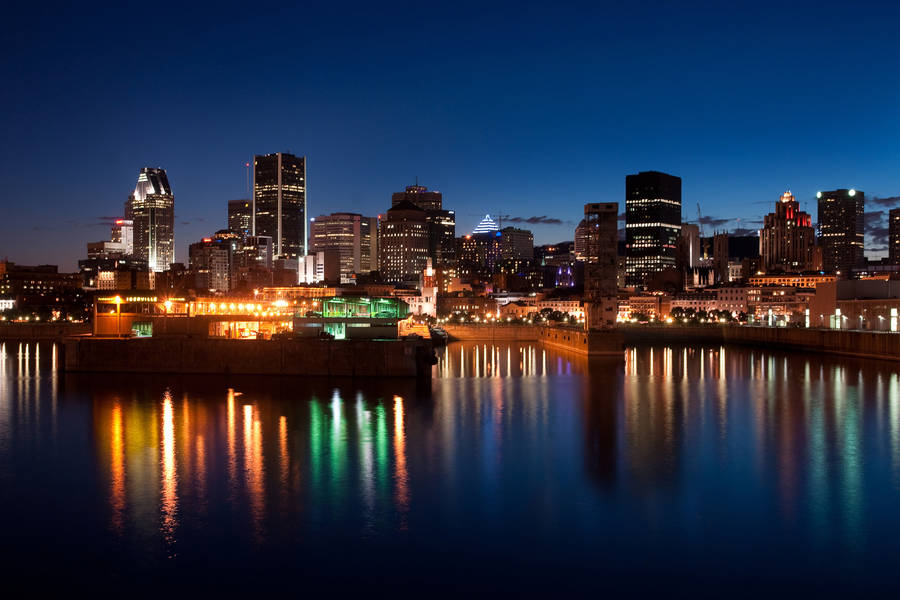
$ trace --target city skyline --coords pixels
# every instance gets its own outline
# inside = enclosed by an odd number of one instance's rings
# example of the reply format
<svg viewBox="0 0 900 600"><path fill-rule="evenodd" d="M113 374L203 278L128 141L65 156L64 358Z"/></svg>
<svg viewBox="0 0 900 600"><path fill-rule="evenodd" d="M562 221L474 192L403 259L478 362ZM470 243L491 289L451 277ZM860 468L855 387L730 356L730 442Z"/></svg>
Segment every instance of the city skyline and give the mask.
<svg viewBox="0 0 900 600"><path fill-rule="evenodd" d="M752 5L736 23L728 16L678 6L571 8L547 15L537 4L484 8L461 5L453 15L436 8L376 10L348 25L336 10L314 5L303 11L304 20L317 24L301 42L290 31L297 9L262 6L257 12L177 10L168 23L166 48L128 44L129 7L97 8L50 21L27 13L11 15L29 26L2 34L10 53L2 68L9 85L2 99L7 140L0 175L7 199L0 254L20 263L55 263L72 270L86 240L100 239L132 186L133 171L147 165L165 168L177 193L176 261L187 262L187 245L223 227L226 201L248 196L245 165L255 154L288 151L309 158L309 215L342 211L381 215L390 206L389 195L415 181L444 193L446 206L456 211L457 230L470 232L486 212L532 221L536 244L572 239L585 202L624 202L624 175L650 169L683 178L683 221L693 221L698 202L709 228L757 228L769 205L788 188L816 221L816 191L859 188L867 193L867 255L884 256L887 211L900 191L895 140L900 126L894 107L899 85L885 75L900 66L890 46L890 8L816 3L815 7ZM820 32L852 26L863 32L852 44L822 39ZM866 93L824 94L821 87L834 81ZM34 158L49 148L59 157L50 170ZM647 25L654 32L637 48L632 39ZM134 126L157 133L132 143ZM291 55L301 52L307 57L302 68L290 65ZM143 83L152 73L160 87L147 91ZM47 48L39 41L50 36L58 43ZM102 169L84 169L90 161L104 164ZM73 48L64 62L58 48ZM263 41L261 23L271 24Z"/></svg>

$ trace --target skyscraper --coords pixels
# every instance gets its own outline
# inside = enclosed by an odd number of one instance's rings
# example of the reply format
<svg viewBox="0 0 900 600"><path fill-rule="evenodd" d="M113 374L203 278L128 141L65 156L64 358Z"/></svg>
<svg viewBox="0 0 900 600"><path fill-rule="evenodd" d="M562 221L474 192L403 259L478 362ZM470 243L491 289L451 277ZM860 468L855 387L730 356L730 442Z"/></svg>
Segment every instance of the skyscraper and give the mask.
<svg viewBox="0 0 900 600"><path fill-rule="evenodd" d="M681 178L655 171L648 171L626 176L626 285L642 286L647 275L675 266L677 261L677 246L681 228Z"/></svg>
<svg viewBox="0 0 900 600"><path fill-rule="evenodd" d="M456 257L455 212L451 210L444 210L442 204L442 192L434 190L430 191L424 186L419 186L417 182L416 185L406 187L405 192L392 193L392 208L405 201L409 201L425 211L429 240L428 253L435 266L453 264Z"/></svg>
<svg viewBox="0 0 900 600"><path fill-rule="evenodd" d="M380 248L381 252L380 269L385 280L391 282L415 281L421 271L426 267L429 245L428 225L425 210L408 200L404 200L388 210L381 225Z"/></svg>
<svg viewBox="0 0 900 600"><path fill-rule="evenodd" d="M174 198L165 169L145 167L140 170L136 187L127 204L126 219L133 220L133 244L135 257L146 262L149 268L155 272L166 271L174 260Z"/></svg>
<svg viewBox="0 0 900 600"><path fill-rule="evenodd" d="M534 254L533 234L531 230L526 230L513 227L505 227L500 231L501 235L501 259L506 260L533 260Z"/></svg>
<svg viewBox="0 0 900 600"><path fill-rule="evenodd" d="M760 255L762 268L767 272L801 272L813 270L815 245L814 232L809 214L800 210L799 205L790 191L786 191L776 203L775 210L764 217L764 226L760 231Z"/></svg>
<svg viewBox="0 0 900 600"><path fill-rule="evenodd" d="M442 210L442 192L434 190L430 191L424 186L419 186L416 182L416 185L406 187L405 192L392 193L392 207L396 206L402 202L407 200L426 211L433 210Z"/></svg>
<svg viewBox="0 0 900 600"><path fill-rule="evenodd" d="M231 242L223 238L206 238L189 246L189 267L194 279L195 289L211 292L229 292L232 273L232 260L233 256Z"/></svg>
<svg viewBox="0 0 900 600"><path fill-rule="evenodd" d="M228 202L228 208L227 223L228 229L234 232L240 236L242 240L245 239L252 234L253 206L252 201L248 199L237 199Z"/></svg>
<svg viewBox="0 0 900 600"><path fill-rule="evenodd" d="M822 262L825 271L839 273L843 276L849 276L853 268L864 266L864 237L865 233L864 210L864 193L854 189L838 189L838 190L818 192L819 244L822 248Z"/></svg>
<svg viewBox="0 0 900 600"><path fill-rule="evenodd" d="M327 250L338 250L340 258L340 283L351 283L354 275L378 270L378 219L353 213L334 213L330 215L322 215L315 218L310 225L310 254Z"/></svg>
<svg viewBox="0 0 900 600"><path fill-rule="evenodd" d="M894 208L889 211L889 259L892 264L900 264L900 208Z"/></svg>
<svg viewBox="0 0 900 600"><path fill-rule="evenodd" d="M307 195L306 158L283 153L254 156L253 187L253 212L252 235L257 236L269 236L273 238L275 255L280 258L297 259L307 254L308 248L307 225Z"/></svg>

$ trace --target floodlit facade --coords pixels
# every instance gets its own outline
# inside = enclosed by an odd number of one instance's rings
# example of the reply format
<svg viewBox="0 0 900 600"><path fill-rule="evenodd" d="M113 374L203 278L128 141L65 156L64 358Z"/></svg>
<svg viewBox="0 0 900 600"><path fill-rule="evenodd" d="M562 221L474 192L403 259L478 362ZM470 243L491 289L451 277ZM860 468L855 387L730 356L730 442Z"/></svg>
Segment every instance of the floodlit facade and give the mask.
<svg viewBox="0 0 900 600"><path fill-rule="evenodd" d="M765 272L802 272L814 270L815 246L814 231L809 214L800 210L799 205L790 191L786 191L775 204L775 211L765 216L764 226L760 231L760 248L761 266Z"/></svg>
<svg viewBox="0 0 900 600"><path fill-rule="evenodd" d="M137 184L133 193L129 198L127 204L128 220L133 220L133 248L135 257L146 262L149 268L156 273L167 270L175 258L174 245L174 197L165 169L145 167L140 170Z"/></svg>
<svg viewBox="0 0 900 600"><path fill-rule="evenodd" d="M627 285L642 286L647 275L676 266L678 241L681 231L681 178L656 171L649 171L626 176L626 281Z"/></svg>
<svg viewBox="0 0 900 600"><path fill-rule="evenodd" d="M819 245L822 249L822 261L824 271L838 273L847 277L853 269L864 265L864 238L865 232L864 211L865 197L864 192L853 189L838 189L838 190L818 192Z"/></svg>
<svg viewBox="0 0 900 600"><path fill-rule="evenodd" d="M297 259L308 254L307 213L307 190L306 158L286 153L267 154L254 156L253 185L253 212L252 235L273 237L274 253L277 258Z"/></svg>

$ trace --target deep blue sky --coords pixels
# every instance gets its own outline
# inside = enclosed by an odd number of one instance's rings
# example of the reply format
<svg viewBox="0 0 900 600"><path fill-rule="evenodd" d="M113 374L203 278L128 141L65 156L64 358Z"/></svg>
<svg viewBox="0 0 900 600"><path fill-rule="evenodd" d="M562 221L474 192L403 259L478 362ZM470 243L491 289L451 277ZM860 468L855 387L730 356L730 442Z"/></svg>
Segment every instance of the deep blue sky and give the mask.
<svg viewBox="0 0 900 600"><path fill-rule="evenodd" d="M533 226L538 243L570 239L584 202L623 201L625 174L654 168L683 177L684 220L696 219L696 205L721 228L754 227L784 190L790 188L815 216L815 190L851 186L881 198L900 196L900 51L896 37L897 10L888 3L628 3L604 4L516 3L485 8L481 3L314 3L292 7L256 2L204 6L156 2L100 9L85 3L73 7L11 8L2 31L0 104L2 124L0 255L21 263L51 262L73 270L86 242L108 237L104 218L118 215L142 165L166 167L175 193L177 260L186 261L187 244L225 225L225 201L245 195L244 163L253 154L284 150L308 156L310 214L345 210L374 214L388 208L391 194L414 180L444 193L445 206L457 210L459 233L470 231L485 212L562 220L563 224ZM870 226L877 239L885 205L869 201Z"/></svg>

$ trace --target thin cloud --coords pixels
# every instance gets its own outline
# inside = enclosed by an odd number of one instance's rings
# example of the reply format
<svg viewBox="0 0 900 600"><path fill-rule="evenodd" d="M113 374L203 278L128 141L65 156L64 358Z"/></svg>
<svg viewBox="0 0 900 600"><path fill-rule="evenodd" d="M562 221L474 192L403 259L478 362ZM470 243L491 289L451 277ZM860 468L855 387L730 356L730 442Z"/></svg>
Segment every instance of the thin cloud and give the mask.
<svg viewBox="0 0 900 600"><path fill-rule="evenodd" d="M503 215L499 217L503 222L512 223L541 224L552 225L560 225L564 223L564 221L560 219L546 216L547 215L525 217L517 216Z"/></svg>
<svg viewBox="0 0 900 600"><path fill-rule="evenodd" d="M867 202L875 205L889 207L893 208L900 204L900 196L893 196L884 198L876 197L872 197L867 200Z"/></svg>
<svg viewBox="0 0 900 600"><path fill-rule="evenodd" d="M865 213L865 234L872 243L867 245L870 250L876 250L876 246L887 246L889 234L889 229L886 217L886 213L883 209L876 211L870 211Z"/></svg>
<svg viewBox="0 0 900 600"><path fill-rule="evenodd" d="M758 234L758 230L741 227L737 227L731 231L731 235L738 236L755 236Z"/></svg>

